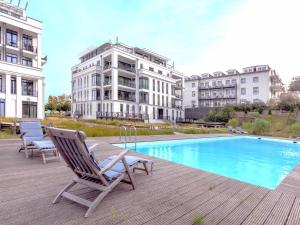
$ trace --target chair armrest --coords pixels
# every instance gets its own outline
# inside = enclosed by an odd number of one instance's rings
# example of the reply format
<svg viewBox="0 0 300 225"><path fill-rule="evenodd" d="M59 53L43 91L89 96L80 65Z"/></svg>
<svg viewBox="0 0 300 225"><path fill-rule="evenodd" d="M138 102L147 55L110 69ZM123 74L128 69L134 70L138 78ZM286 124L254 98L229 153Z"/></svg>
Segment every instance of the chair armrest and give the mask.
<svg viewBox="0 0 300 225"><path fill-rule="evenodd" d="M97 143L95 144L91 145L93 146L88 147L89 154L94 158L95 161L96 159L94 152L95 148L96 147L100 144Z"/></svg>
<svg viewBox="0 0 300 225"><path fill-rule="evenodd" d="M123 151L114 159L103 168L100 169L102 170L98 173L102 175L103 174L110 169L117 163L121 160L125 158L125 156L128 152L128 150L125 150Z"/></svg>
<svg viewBox="0 0 300 225"><path fill-rule="evenodd" d="M24 132L20 134L20 138L24 138L22 137L27 133L25 132Z"/></svg>

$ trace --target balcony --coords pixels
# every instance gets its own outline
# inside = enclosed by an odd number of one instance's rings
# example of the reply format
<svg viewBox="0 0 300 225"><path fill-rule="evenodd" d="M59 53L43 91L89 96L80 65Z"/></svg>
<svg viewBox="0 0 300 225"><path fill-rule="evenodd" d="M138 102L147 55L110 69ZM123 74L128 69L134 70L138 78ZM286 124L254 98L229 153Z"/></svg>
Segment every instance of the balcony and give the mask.
<svg viewBox="0 0 300 225"><path fill-rule="evenodd" d="M107 70L111 68L111 64L107 64L103 66L103 70Z"/></svg>
<svg viewBox="0 0 300 225"><path fill-rule="evenodd" d="M118 84L124 86L132 88L136 88L136 85L135 81L124 79L118 79Z"/></svg>
<svg viewBox="0 0 300 225"><path fill-rule="evenodd" d="M22 90L22 96L26 96L37 97L38 96L38 92L36 91L26 91Z"/></svg>
<svg viewBox="0 0 300 225"><path fill-rule="evenodd" d="M37 48L32 45L28 44L24 44L23 46L23 50L25 50L33 53L37 53Z"/></svg>
<svg viewBox="0 0 300 225"><path fill-rule="evenodd" d="M103 84L104 86L111 85L112 81L111 83L111 80L104 80Z"/></svg>
<svg viewBox="0 0 300 225"><path fill-rule="evenodd" d="M133 96L128 96L130 97L126 96L119 95L118 97L118 101L119 100L127 101L136 102L136 98Z"/></svg>
<svg viewBox="0 0 300 225"><path fill-rule="evenodd" d="M18 44L15 42L11 41L7 41L6 44L6 45L11 47L18 48Z"/></svg>
<svg viewBox="0 0 300 225"><path fill-rule="evenodd" d="M104 95L104 98L102 99L107 100L111 100L111 98L112 100L111 95Z"/></svg>
<svg viewBox="0 0 300 225"><path fill-rule="evenodd" d="M235 84L227 84L223 85L223 84L221 85L205 86L199 86L200 91L201 90L214 89L232 88L236 88L237 85Z"/></svg>
<svg viewBox="0 0 300 225"><path fill-rule="evenodd" d="M135 73L136 73L136 71L135 67L130 64L119 61L118 64L118 69L120 69L128 72Z"/></svg>
<svg viewBox="0 0 300 225"><path fill-rule="evenodd" d="M209 100L224 99L236 99L236 96L234 95L224 95L226 96L222 95L218 95L214 96L200 96L199 99L202 100Z"/></svg>

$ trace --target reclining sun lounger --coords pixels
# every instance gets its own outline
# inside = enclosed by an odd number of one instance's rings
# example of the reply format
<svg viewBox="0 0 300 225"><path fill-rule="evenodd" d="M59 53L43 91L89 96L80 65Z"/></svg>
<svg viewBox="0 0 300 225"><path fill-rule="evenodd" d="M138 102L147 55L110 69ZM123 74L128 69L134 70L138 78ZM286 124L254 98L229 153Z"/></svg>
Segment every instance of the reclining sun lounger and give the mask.
<svg viewBox="0 0 300 225"><path fill-rule="evenodd" d="M54 200L53 203L56 203L63 197L88 207L85 217L88 217L95 209L105 196L117 186L121 181L131 185L134 190L135 188L135 184L132 172L138 162L144 159L126 157L128 150L122 151L119 155L106 158L98 163L95 159L94 155L87 146L85 142L85 135L82 131L77 131L53 128L47 128L49 136L55 145L60 154L67 164L70 169L75 173L76 177L64 188L61 191ZM75 184L81 184L100 191L100 194L92 201L83 198L67 191L69 191Z"/></svg>
<svg viewBox="0 0 300 225"><path fill-rule="evenodd" d="M23 143L23 144L19 150L19 152L24 149L26 158L30 157L28 151L31 150L31 156L33 156L33 150L39 150L42 156L43 161L44 165L48 160L58 159L59 161L59 156L53 143L51 140L45 138L41 125L40 121L21 121L20 124L20 128L21 136ZM48 156L49 154L47 153L51 153L55 156Z"/></svg>

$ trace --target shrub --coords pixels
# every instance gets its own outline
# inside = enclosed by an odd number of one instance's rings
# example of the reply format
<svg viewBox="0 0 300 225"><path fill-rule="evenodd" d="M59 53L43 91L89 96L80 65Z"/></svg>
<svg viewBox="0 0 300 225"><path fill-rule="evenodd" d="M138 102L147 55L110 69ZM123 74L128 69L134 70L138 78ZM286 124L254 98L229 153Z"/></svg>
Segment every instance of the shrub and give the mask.
<svg viewBox="0 0 300 225"><path fill-rule="evenodd" d="M258 118L257 117L254 121L253 126L253 134L263 134L269 131L270 127L270 122L269 122L266 120Z"/></svg>
<svg viewBox="0 0 300 225"><path fill-rule="evenodd" d="M272 115L272 110L270 108L268 111L268 115Z"/></svg>
<svg viewBox="0 0 300 225"><path fill-rule="evenodd" d="M204 219L205 218L200 215L196 215L193 220L193 224L195 225L199 225L203 224L204 220Z"/></svg>
<svg viewBox="0 0 300 225"><path fill-rule="evenodd" d="M242 128L248 131L251 131L253 126L254 125L250 122L243 122L242 124Z"/></svg>
<svg viewBox="0 0 300 225"><path fill-rule="evenodd" d="M232 126L233 127L237 127L238 125L238 120L235 118L233 118L228 121L228 125Z"/></svg>
<svg viewBox="0 0 300 225"><path fill-rule="evenodd" d="M300 122L296 122L298 123L295 123L289 126L288 129L291 131L295 132L299 132L300 135Z"/></svg>
<svg viewBox="0 0 300 225"><path fill-rule="evenodd" d="M233 107L226 107L220 110L210 110L206 116L204 120L208 122L223 122L227 123L231 117L231 113L234 111Z"/></svg>

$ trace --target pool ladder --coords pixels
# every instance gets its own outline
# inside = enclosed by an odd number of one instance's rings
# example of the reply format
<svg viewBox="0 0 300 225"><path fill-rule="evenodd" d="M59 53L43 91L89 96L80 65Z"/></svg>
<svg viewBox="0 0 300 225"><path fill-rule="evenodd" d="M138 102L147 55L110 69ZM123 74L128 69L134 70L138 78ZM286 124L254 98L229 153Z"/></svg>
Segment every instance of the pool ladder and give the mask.
<svg viewBox="0 0 300 225"><path fill-rule="evenodd" d="M136 152L137 133L136 127L132 125L126 126L122 125L121 127L120 125L120 135L119 140L122 145L123 142L126 149L127 147L127 142L132 142L134 141L135 149ZM134 140L133 139L134 137Z"/></svg>

